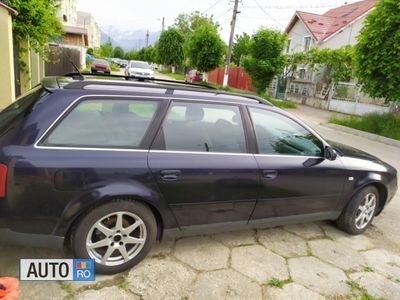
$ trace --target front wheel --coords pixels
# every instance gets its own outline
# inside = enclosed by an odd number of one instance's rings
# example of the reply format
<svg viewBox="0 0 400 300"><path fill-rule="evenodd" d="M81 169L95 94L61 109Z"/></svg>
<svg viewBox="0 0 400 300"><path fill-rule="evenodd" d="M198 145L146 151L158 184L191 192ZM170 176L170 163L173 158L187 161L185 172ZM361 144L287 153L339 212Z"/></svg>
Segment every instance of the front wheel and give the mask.
<svg viewBox="0 0 400 300"><path fill-rule="evenodd" d="M104 274L112 274L124 271L132 267L138 263L146 256L155 240L157 231L157 223L151 210L145 205L139 202L127 200L114 200L97 207L82 217L73 229L71 237L72 248L76 257L81 258L91 258L95 260L96 264L96 272Z"/></svg>
<svg viewBox="0 0 400 300"><path fill-rule="evenodd" d="M350 234L355 235L363 233L367 228L372 221L378 209L379 205L379 193L377 189L373 186L368 186L357 193L352 199L346 207L336 222L337 226L341 229Z"/></svg>

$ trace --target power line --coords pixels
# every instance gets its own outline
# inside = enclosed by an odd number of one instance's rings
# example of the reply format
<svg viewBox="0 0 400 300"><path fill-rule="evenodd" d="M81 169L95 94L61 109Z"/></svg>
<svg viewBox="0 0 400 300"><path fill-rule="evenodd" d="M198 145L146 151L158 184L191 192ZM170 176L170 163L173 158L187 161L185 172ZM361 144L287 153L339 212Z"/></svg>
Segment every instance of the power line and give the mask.
<svg viewBox="0 0 400 300"><path fill-rule="evenodd" d="M332 7L339 6L343 4L343 2L336 2L334 3L329 3L331 4L325 3L325 4L305 5L262 5L261 7L266 9L278 9L276 10L283 9L295 9L314 8L327 8ZM261 6L242 6L245 8L261 8L259 7Z"/></svg>
<svg viewBox="0 0 400 300"><path fill-rule="evenodd" d="M203 15L205 13L214 7L223 0L218 0L208 8L207 9L203 11Z"/></svg>
<svg viewBox="0 0 400 300"><path fill-rule="evenodd" d="M269 14L259 3L257 0L254 0L254 1L258 7L259 7L262 12L272 20L281 27L283 28L287 27L283 25Z"/></svg>

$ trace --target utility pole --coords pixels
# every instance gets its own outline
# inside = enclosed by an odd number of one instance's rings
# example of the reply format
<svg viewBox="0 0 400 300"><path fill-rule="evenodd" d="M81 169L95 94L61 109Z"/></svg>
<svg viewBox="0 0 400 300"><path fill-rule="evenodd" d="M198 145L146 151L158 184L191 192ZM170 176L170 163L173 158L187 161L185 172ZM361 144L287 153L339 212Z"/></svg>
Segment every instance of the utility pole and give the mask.
<svg viewBox="0 0 400 300"><path fill-rule="evenodd" d="M238 6L239 0L233 0L235 1L234 6L231 24L231 29L229 43L228 51L227 53L225 66L223 83L223 87L226 87L228 83L229 71L229 67L231 60L232 51L233 45L234 33L236 22L236 18L238 13L240 13L238 10Z"/></svg>
<svg viewBox="0 0 400 300"><path fill-rule="evenodd" d="M162 20L162 33L164 31L165 21L165 17L163 17Z"/></svg>
<svg viewBox="0 0 400 300"><path fill-rule="evenodd" d="M147 30L146 37L146 49L148 47L149 43L149 30Z"/></svg>

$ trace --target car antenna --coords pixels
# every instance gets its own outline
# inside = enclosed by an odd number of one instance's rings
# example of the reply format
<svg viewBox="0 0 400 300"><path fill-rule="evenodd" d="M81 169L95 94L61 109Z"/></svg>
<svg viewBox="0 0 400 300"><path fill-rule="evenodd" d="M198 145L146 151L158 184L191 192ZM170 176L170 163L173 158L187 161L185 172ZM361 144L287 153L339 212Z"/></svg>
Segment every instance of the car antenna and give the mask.
<svg viewBox="0 0 400 300"><path fill-rule="evenodd" d="M69 61L78 74L78 76L76 77L73 76L74 79L77 79L84 80L84 76L83 75L79 69L76 65L72 60L69 54L67 52L67 54Z"/></svg>

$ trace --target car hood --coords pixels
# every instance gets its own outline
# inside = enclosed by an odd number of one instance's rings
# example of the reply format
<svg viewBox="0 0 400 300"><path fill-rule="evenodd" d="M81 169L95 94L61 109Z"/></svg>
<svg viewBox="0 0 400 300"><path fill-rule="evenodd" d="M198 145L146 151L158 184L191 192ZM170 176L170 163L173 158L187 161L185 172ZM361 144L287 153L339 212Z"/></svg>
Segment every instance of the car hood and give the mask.
<svg viewBox="0 0 400 300"><path fill-rule="evenodd" d="M380 159L370 154L358 149L339 143L338 142L328 141L328 142L334 149L338 151L340 155L346 157L350 157L368 160L376 162L382 162Z"/></svg>
<svg viewBox="0 0 400 300"><path fill-rule="evenodd" d="M153 71L149 69L134 68L130 68L128 69L132 72L139 72L148 74L152 74L153 72Z"/></svg>

